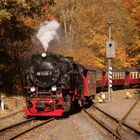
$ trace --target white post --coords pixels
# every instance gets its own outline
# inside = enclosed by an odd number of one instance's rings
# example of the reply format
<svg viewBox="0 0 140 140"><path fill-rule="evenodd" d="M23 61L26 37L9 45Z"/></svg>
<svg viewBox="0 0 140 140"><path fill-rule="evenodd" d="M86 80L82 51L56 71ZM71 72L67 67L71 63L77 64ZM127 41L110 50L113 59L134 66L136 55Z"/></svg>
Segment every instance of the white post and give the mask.
<svg viewBox="0 0 140 140"><path fill-rule="evenodd" d="M106 43L106 56L108 59L108 91L107 98L110 102L111 98L111 96L113 87L111 86L113 86L112 82L113 82L112 74L113 76L112 63L112 58L116 57L115 50L115 43L116 42L112 41L111 30L111 26L112 22L110 21L108 22L109 26L109 36L107 37L109 37L107 42Z"/></svg>
<svg viewBox="0 0 140 140"><path fill-rule="evenodd" d="M1 110L4 111L4 100L1 96Z"/></svg>
<svg viewBox="0 0 140 140"><path fill-rule="evenodd" d="M112 85L112 58L108 58L108 98L109 102L111 99ZM108 22L109 26L109 41L111 41L111 26L112 22L110 21Z"/></svg>
<svg viewBox="0 0 140 140"><path fill-rule="evenodd" d="M111 59L112 58L108 59L108 64L109 62L108 66L109 64L108 68L109 66L108 73L108 100L110 101L111 100L112 88L112 73L113 75L112 70Z"/></svg>

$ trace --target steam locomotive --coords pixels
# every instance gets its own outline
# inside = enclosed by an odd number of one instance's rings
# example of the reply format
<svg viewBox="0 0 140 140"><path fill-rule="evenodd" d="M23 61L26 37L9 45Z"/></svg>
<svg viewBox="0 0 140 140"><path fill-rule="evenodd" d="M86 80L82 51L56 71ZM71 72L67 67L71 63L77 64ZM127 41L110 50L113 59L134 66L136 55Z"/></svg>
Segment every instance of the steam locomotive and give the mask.
<svg viewBox="0 0 140 140"><path fill-rule="evenodd" d="M63 57L62 55L54 54L47 52L48 53L37 54L33 55L31 59L30 66L27 72L26 81L27 96L26 101L26 107L24 111L27 117L28 116L61 116L65 113L69 112L75 104L77 104L81 105L85 103L85 97L87 93L87 90L85 90L84 86L86 78L86 74L87 70L81 65L76 63L73 59L72 57Z"/></svg>
<svg viewBox="0 0 140 140"><path fill-rule="evenodd" d="M47 52L48 53L37 54L33 55L30 62L29 68L26 75L26 88L27 94L26 103L26 107L24 111L27 117L34 116L62 116L68 113L72 110L81 106L88 106L92 104L92 100L96 94L97 90L104 89L108 87L108 73L107 69L92 68L88 68L75 62L72 57L64 57L64 56ZM121 68L117 69L113 68L112 75L112 87L128 86L132 86L136 85L140 86L140 68Z"/></svg>

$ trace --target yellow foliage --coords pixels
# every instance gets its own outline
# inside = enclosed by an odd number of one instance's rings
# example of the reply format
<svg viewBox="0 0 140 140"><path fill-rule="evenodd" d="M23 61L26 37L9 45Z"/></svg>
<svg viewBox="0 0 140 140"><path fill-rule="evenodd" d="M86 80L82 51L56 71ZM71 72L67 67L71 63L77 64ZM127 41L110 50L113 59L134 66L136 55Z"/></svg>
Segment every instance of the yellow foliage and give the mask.
<svg viewBox="0 0 140 140"><path fill-rule="evenodd" d="M22 16L20 17L22 21L23 21L25 25L30 26L34 28L37 28L41 22L45 21L46 20L50 20L54 19L54 16L49 13L48 9L48 5L47 4L43 6L41 11L40 15L38 15L34 14L33 17L34 18L32 18L28 16L24 17L26 16Z"/></svg>
<svg viewBox="0 0 140 140"><path fill-rule="evenodd" d="M93 52L92 50L91 52L91 49L85 47L83 48L84 47L77 49L67 52L69 51L63 51L63 53L64 55L73 57L74 59L75 60L81 64L86 65L84 66L95 67L103 67L103 63L101 59L96 57L95 56Z"/></svg>
<svg viewBox="0 0 140 140"><path fill-rule="evenodd" d="M134 64L135 64L139 61L139 57L138 51L139 53L140 42L139 37L136 31L136 26L134 21L130 15L126 12L122 4L125 4L122 2L116 2L117 4L122 6L120 11L119 9L108 0L107 2L95 2L81 6L76 12L74 15L75 21L75 27L73 26L75 32L74 33L76 39L77 47L72 51L68 53L75 58L75 59L83 64L93 66L97 66L101 67L107 63L107 59L105 55L106 48L105 44L108 39L108 27L107 22L109 18L109 17L113 20L112 31L112 39L115 40L116 46L116 58L113 59L114 63L112 64L115 66L124 67L128 67ZM112 7L111 11L107 8L110 8L111 5ZM135 9L135 13L139 10ZM81 48L77 46L82 46L82 48ZM79 44L77 43L79 40Z"/></svg>
<svg viewBox="0 0 140 140"><path fill-rule="evenodd" d="M4 19L10 19L11 15L10 13L5 10L7 9L4 9L0 10L0 21L2 21Z"/></svg>
<svg viewBox="0 0 140 140"><path fill-rule="evenodd" d="M114 65L121 67L129 67L130 65L130 63L128 61L128 56L125 50L125 48L124 48L120 45L118 44L116 51L116 56L118 57L115 58L115 62L116 64Z"/></svg>

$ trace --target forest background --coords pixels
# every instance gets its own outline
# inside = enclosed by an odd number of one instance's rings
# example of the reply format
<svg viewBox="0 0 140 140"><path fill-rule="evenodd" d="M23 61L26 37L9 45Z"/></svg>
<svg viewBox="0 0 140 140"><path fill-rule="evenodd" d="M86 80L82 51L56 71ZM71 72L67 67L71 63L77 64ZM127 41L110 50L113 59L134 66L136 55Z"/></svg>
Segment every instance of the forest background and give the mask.
<svg viewBox="0 0 140 140"><path fill-rule="evenodd" d="M18 94L24 85L23 75L26 70L27 62L32 54L37 52L41 52L42 48L40 44L35 42L35 35L39 27L40 23L47 20L48 21L55 20L61 23L62 32L61 37L63 38L61 43L57 44L53 44L49 50L56 53L60 53L67 56L72 56L77 61L82 64L86 65L90 67L107 67L107 63L106 54L105 44L108 39L108 21L111 20L113 24L112 25L112 38L116 44L116 58L113 59L113 67L136 67L140 65L140 0L1 0L0 3L0 89L4 92L16 93Z"/></svg>

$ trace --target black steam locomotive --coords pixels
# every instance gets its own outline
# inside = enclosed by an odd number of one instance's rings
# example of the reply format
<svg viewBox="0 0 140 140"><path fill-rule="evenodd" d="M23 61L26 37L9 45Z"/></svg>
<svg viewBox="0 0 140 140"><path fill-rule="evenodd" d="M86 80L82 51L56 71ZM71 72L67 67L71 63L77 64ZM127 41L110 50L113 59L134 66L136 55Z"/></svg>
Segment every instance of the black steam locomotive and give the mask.
<svg viewBox="0 0 140 140"><path fill-rule="evenodd" d="M48 53L36 54L32 56L29 68L27 72L26 80L27 96L26 101L27 105L24 111L27 116L62 116L64 112L69 112L74 102L81 102L83 98L83 93L85 74L86 71L84 67L77 63L73 61L73 58L69 57L63 57L62 55L54 54L47 52Z"/></svg>

